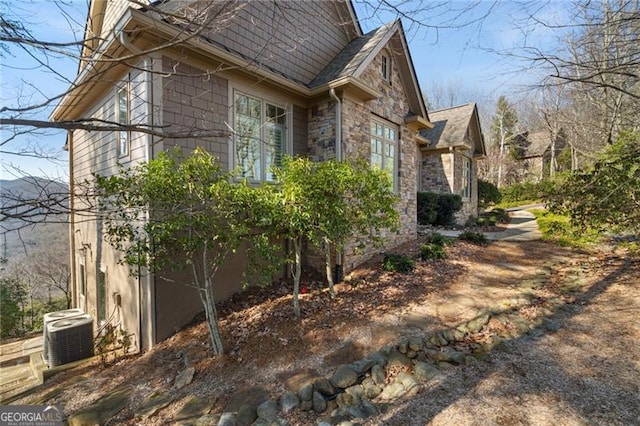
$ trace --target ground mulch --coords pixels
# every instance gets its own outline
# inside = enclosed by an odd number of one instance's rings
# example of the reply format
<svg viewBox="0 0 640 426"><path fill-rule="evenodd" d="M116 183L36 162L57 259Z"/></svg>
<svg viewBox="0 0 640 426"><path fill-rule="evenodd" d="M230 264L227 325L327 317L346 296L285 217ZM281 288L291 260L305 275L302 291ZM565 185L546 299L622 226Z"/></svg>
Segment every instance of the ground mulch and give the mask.
<svg viewBox="0 0 640 426"><path fill-rule="evenodd" d="M486 308L522 306L519 313L524 319L545 316L547 325L505 342L476 364L456 367L425 384L420 394L400 400L364 423L368 425L565 425L602 424L619 425L640 424L640 277L640 261L622 250L578 251L540 242L495 242L485 247L459 242L447 248L448 256L445 260L418 262L412 274L387 273L380 269L380 256L349 274L333 300L320 280L309 278L304 283L307 292L301 296L302 319L296 320L293 314L290 282L279 283L267 289L252 289L219 305L226 354L216 358L210 357L206 324L198 321L146 353L118 360L107 367L96 363L60 373L18 403L35 402L60 405L68 416L106 393L125 387L134 391L128 406L110 421L114 424L169 424L191 397L207 398L217 414L222 411L233 394L248 388L261 388L274 397L284 393L286 380L292 373L310 369L321 375L328 375L340 364L355 361L408 335L427 335L469 320ZM154 392L169 392L173 397L173 402L145 421L132 417L140 404ZM172 390L173 379L187 364L196 368L193 382L181 390ZM297 412L288 415L289 424L315 424L314 414ZM400 247L396 251L413 256L418 254L420 239ZM560 308L545 309L550 302Z"/></svg>

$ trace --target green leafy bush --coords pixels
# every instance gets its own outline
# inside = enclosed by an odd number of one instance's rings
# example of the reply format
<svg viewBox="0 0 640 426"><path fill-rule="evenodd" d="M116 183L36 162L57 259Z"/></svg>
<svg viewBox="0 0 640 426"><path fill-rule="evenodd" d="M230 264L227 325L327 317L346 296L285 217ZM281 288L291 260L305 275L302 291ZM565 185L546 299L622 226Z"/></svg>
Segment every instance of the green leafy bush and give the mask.
<svg viewBox="0 0 640 426"><path fill-rule="evenodd" d="M441 194L430 192L419 192L417 199L418 224L427 225L446 226L452 224L454 219L455 213L462 208L462 199L460 195L454 194Z"/></svg>
<svg viewBox="0 0 640 426"><path fill-rule="evenodd" d="M444 246L447 242L447 238L443 235L439 233L435 232L431 233L426 236L426 243L438 245L440 246Z"/></svg>
<svg viewBox="0 0 640 426"><path fill-rule="evenodd" d="M483 246L488 244L488 241L485 235L481 233L472 231L465 231L459 235L458 239L464 241L477 245Z"/></svg>
<svg viewBox="0 0 640 426"><path fill-rule="evenodd" d="M408 256L396 253L385 253L382 263L383 270L390 272L394 272L407 273L411 272L415 268L415 261Z"/></svg>
<svg viewBox="0 0 640 426"><path fill-rule="evenodd" d="M478 202L480 207L487 207L487 206L499 203L502 199L502 196L497 186L490 182L478 178Z"/></svg>
<svg viewBox="0 0 640 426"><path fill-rule="evenodd" d="M447 257L445 249L443 244L430 243L426 243L421 246L420 251L420 256L422 260L439 259L443 259Z"/></svg>

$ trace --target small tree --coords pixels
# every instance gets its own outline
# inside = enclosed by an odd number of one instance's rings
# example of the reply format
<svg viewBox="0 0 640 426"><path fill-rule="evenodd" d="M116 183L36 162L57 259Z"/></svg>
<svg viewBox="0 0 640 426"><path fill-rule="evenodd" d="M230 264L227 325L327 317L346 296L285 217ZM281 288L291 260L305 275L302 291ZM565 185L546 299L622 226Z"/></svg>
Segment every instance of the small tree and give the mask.
<svg viewBox="0 0 640 426"><path fill-rule="evenodd" d="M300 317L299 298L300 279L302 270L302 244L305 239L325 252L326 275L331 295L335 296L331 266L331 249L341 251L347 241L361 242L366 241L376 243L381 241L378 235L380 230L386 228L395 229L398 225L398 214L394 208L397 198L391 189L391 185L385 172L373 169L363 161L343 162L332 160L317 164L306 158L285 158L282 167L275 170L276 180L275 194L279 199L279 208L275 209L274 232L293 241L293 301L295 316Z"/></svg>
<svg viewBox="0 0 640 426"><path fill-rule="evenodd" d="M399 213L393 208L399 199L392 190L387 172L373 168L363 160L344 162L330 160L316 165L311 181L313 188L311 195L311 202L316 221L312 234L316 243L322 242L325 252L326 276L331 296L335 296L331 263L331 250L333 246L337 252L341 252L348 241L361 246L368 242L379 246L383 240L379 234L382 229L396 230L399 224Z"/></svg>
<svg viewBox="0 0 640 426"><path fill-rule="evenodd" d="M185 284L196 289L203 305L210 334L212 351L216 354L223 354L223 346L218 324L216 306L213 291L218 283L216 272L231 253L235 252L242 241L249 238L253 239L252 249L263 249L268 243L252 226L251 205L258 205L260 194L243 182L234 183L229 174L222 171L216 159L202 149L196 149L190 157L184 159L176 153L168 154L161 153L158 158L130 170L122 170L121 174L109 177L95 176L99 207L104 219L108 243L124 253L122 262L131 266L148 267L159 274L168 267L175 269L190 268L192 281Z"/></svg>

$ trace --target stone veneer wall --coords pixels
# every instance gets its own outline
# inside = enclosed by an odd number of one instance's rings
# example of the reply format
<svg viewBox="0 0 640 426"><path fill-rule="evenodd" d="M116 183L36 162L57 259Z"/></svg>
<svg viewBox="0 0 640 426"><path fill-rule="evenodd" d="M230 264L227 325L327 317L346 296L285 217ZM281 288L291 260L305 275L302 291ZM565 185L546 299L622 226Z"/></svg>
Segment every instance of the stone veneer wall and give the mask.
<svg viewBox="0 0 640 426"><path fill-rule="evenodd" d="M398 165L398 194L400 198L397 209L400 214L401 225L398 232L383 232L386 242L383 248L366 247L363 251L356 250L353 244L345 247L345 273L382 250L387 250L416 237L417 233L416 203L417 193L417 161L419 154L414 132L404 126L404 118L409 111L409 104L395 64L392 63L391 84L383 80L381 73L381 57L384 51L377 55L361 77L364 82L382 93L382 98L361 104L347 98L343 99L343 139L346 157L362 157L370 160L370 130L372 113L398 126L399 135L397 155Z"/></svg>
<svg viewBox="0 0 640 426"><path fill-rule="evenodd" d="M452 164L453 156L448 152L423 153L421 176L421 190L426 192L447 193L452 193L453 187Z"/></svg>
<svg viewBox="0 0 640 426"><path fill-rule="evenodd" d="M421 190L425 191L445 194L449 193L462 195L463 191L463 166L465 157L470 159L472 165L471 176L472 181L471 198L462 198L463 205L461 210L456 214L455 219L456 224L463 225L469 218L476 217L478 213L477 184L477 160L473 159L473 150L469 149L464 151L457 151L453 154L449 152L435 152L427 154L425 153L422 160L421 181L422 186Z"/></svg>
<svg viewBox="0 0 640 426"><path fill-rule="evenodd" d="M324 161L335 158L336 138L335 121L336 123L335 106L335 102L331 100L327 100L315 105L308 109L307 117L308 139L308 155L314 161Z"/></svg>

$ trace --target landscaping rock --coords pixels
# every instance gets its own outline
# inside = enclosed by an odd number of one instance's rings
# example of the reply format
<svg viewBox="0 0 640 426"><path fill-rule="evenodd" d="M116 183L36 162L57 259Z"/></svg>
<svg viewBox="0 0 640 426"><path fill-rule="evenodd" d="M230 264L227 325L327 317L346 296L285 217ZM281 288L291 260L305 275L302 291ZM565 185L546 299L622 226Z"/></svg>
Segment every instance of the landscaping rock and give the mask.
<svg viewBox="0 0 640 426"><path fill-rule="evenodd" d="M166 393L160 392L156 392L151 395L138 407L134 413L134 417L139 418L146 419L155 415L159 411L163 408L167 406L173 401L173 397Z"/></svg>
<svg viewBox="0 0 640 426"><path fill-rule="evenodd" d="M194 424L196 426L214 426L218 425L220 417L220 415L210 414L206 414L198 418Z"/></svg>
<svg viewBox="0 0 640 426"><path fill-rule="evenodd" d="M68 418L68 424L71 426L81 426L99 424L104 424L110 419L127 406L130 396L130 391L127 389L120 389L100 398L93 403Z"/></svg>
<svg viewBox="0 0 640 426"><path fill-rule="evenodd" d="M195 367L189 367L177 374L174 383L174 387L177 391L181 389L192 382L195 371Z"/></svg>
<svg viewBox="0 0 640 426"><path fill-rule="evenodd" d="M372 367L371 372L371 377L373 381L376 385L384 385L385 381L385 374L384 370L382 366L378 364L377 364Z"/></svg>
<svg viewBox="0 0 640 426"><path fill-rule="evenodd" d="M428 363L422 362L417 362L414 368L414 376L420 380L424 380L427 381L432 379L439 374L439 370L433 365Z"/></svg>
<svg viewBox="0 0 640 426"><path fill-rule="evenodd" d="M303 400L300 404L300 410L305 411L309 411L313 409L313 402L310 400L307 401Z"/></svg>
<svg viewBox="0 0 640 426"><path fill-rule="evenodd" d="M345 392L338 395L336 399L337 406L341 408L346 407L352 405L354 401L354 397L352 395Z"/></svg>
<svg viewBox="0 0 640 426"><path fill-rule="evenodd" d="M173 420L177 423L192 423L204 415L210 412L216 400L216 396L204 397L189 396L182 408L175 415ZM230 412L232 410L224 410Z"/></svg>
<svg viewBox="0 0 640 426"><path fill-rule="evenodd" d="M394 351L389 354L387 361L387 369L394 367L403 367L411 365L411 360L403 354L397 351Z"/></svg>
<svg viewBox="0 0 640 426"><path fill-rule="evenodd" d="M408 348L411 350L416 351L416 352L421 350L424 346L424 342L422 338L418 337L410 337L408 341Z"/></svg>
<svg viewBox="0 0 640 426"><path fill-rule="evenodd" d="M370 401L364 400L363 400L361 405L367 417L370 417L378 415L378 411L375 407Z"/></svg>
<svg viewBox="0 0 640 426"><path fill-rule="evenodd" d="M394 381L383 389L382 393L379 396L380 399L388 401L392 401L404 395L406 391L404 387L400 382Z"/></svg>
<svg viewBox="0 0 640 426"><path fill-rule="evenodd" d="M466 330L470 333L476 333L480 332L483 328L489 321L489 314L485 313L471 320L466 323ZM463 329L459 331L464 331Z"/></svg>
<svg viewBox="0 0 640 426"><path fill-rule="evenodd" d="M386 365L387 361L387 357L383 353L378 351L379 352L374 352L367 357L368 359L373 360L376 365L379 365L383 367Z"/></svg>
<svg viewBox="0 0 640 426"><path fill-rule="evenodd" d="M336 390L334 386L331 381L325 378L321 378L316 380L313 386L315 390L326 396L330 396L335 394Z"/></svg>
<svg viewBox="0 0 640 426"><path fill-rule="evenodd" d="M400 342L398 346L398 351L403 354L406 354L408 349L408 341L406 340L404 340Z"/></svg>
<svg viewBox="0 0 640 426"><path fill-rule="evenodd" d="M363 374L370 370L376 362L372 359L368 358L366 359L360 360L355 362L351 364L351 366L354 370L359 375Z"/></svg>
<svg viewBox="0 0 640 426"><path fill-rule="evenodd" d="M369 399L373 399L377 397L382 391L382 387L379 386L375 384L371 383L372 384L368 384L363 387L363 393L365 397Z"/></svg>
<svg viewBox="0 0 640 426"><path fill-rule="evenodd" d="M313 383L309 382L302 386L299 392L299 396L302 401L311 401L313 394Z"/></svg>
<svg viewBox="0 0 640 426"><path fill-rule="evenodd" d="M414 388L419 385L419 384L416 379L413 375L407 372L400 372L396 378L396 381L402 383L403 387L408 391L410 391Z"/></svg>
<svg viewBox="0 0 640 426"><path fill-rule="evenodd" d="M312 404L313 410L317 413L321 413L325 411L327 407L327 403L325 399L319 392L315 391L314 390L312 400Z"/></svg>
<svg viewBox="0 0 640 426"><path fill-rule="evenodd" d="M221 414L221 415L217 426L237 426L235 413L229 412L225 412Z"/></svg>
<svg viewBox="0 0 640 426"><path fill-rule="evenodd" d="M411 359L415 359L418 355L418 352L413 350L408 350L406 356L407 354L407 358Z"/></svg>
<svg viewBox="0 0 640 426"><path fill-rule="evenodd" d="M278 410L279 412L278 406L276 402L272 400L267 400L262 403L257 407L256 411L258 417L267 420L272 421L276 419L278 415Z"/></svg>
<svg viewBox="0 0 640 426"><path fill-rule="evenodd" d="M345 389L345 392L353 396L355 399L360 400L362 397L364 392L362 386L358 385L354 385L349 387Z"/></svg>
<svg viewBox="0 0 640 426"><path fill-rule="evenodd" d="M249 404L242 404L239 408L237 412L236 419L236 423L240 426L251 426L258 417L257 409L255 405Z"/></svg>
<svg viewBox="0 0 640 426"><path fill-rule="evenodd" d="M280 402L280 408L283 413L288 413L294 409L300 407L300 401L298 397L295 393L291 392L287 392L281 397Z"/></svg>
<svg viewBox="0 0 640 426"><path fill-rule="evenodd" d="M358 375L354 369L346 365L344 365L337 368L331 378L331 383L335 386L339 388L346 388L356 383L358 379Z"/></svg>

